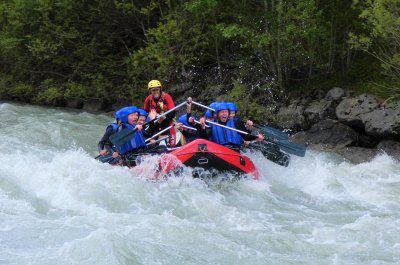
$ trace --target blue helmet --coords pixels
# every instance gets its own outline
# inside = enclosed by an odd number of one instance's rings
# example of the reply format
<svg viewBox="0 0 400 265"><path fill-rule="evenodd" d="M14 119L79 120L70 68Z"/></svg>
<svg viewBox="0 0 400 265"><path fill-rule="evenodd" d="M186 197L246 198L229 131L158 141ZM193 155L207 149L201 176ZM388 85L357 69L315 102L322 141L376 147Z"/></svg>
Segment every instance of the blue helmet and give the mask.
<svg viewBox="0 0 400 265"><path fill-rule="evenodd" d="M139 116L145 116L147 120L148 114L145 110L141 109L137 109L139 110Z"/></svg>
<svg viewBox="0 0 400 265"><path fill-rule="evenodd" d="M189 125L187 121L187 114L184 114L180 116L178 120L179 123L183 123L184 125L189 126Z"/></svg>
<svg viewBox="0 0 400 265"><path fill-rule="evenodd" d="M216 111L217 115L221 110L228 110L229 112L229 107L227 103L223 102L219 103L218 104L216 107Z"/></svg>
<svg viewBox="0 0 400 265"><path fill-rule="evenodd" d="M208 109L205 113L205 117L208 118L213 118L213 114L211 110Z"/></svg>
<svg viewBox="0 0 400 265"><path fill-rule="evenodd" d="M229 111L233 111L237 112L238 110L237 106L232 102L226 102L227 106L228 104Z"/></svg>
<svg viewBox="0 0 400 265"><path fill-rule="evenodd" d="M217 102L213 102L208 106L211 108L215 110L216 110L217 106L219 103Z"/></svg>
<svg viewBox="0 0 400 265"><path fill-rule="evenodd" d="M137 107L133 106L128 106L130 107L125 107L121 109L118 111L119 115L119 117L123 123L128 123L128 116L132 113L139 112L139 109Z"/></svg>

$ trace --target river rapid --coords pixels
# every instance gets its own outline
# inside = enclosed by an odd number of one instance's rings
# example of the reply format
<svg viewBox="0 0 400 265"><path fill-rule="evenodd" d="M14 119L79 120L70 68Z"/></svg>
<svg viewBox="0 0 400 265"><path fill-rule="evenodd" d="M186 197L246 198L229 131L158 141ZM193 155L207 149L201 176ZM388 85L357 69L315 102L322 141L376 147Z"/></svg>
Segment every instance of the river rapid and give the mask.
<svg viewBox="0 0 400 265"><path fill-rule="evenodd" d="M82 264L253 264L400 264L400 163L383 153L367 163L354 165L333 154L308 151L304 158L293 156L289 167L283 168L256 154L249 155L263 176L260 181L245 179L232 183L215 181L209 182L191 178L190 169L185 169L182 176L173 176L161 181L150 181L146 178L152 174L152 158L136 169L109 166L92 159L97 153L97 144L112 117L68 110L4 103L0 103L0 264L43 265Z"/></svg>

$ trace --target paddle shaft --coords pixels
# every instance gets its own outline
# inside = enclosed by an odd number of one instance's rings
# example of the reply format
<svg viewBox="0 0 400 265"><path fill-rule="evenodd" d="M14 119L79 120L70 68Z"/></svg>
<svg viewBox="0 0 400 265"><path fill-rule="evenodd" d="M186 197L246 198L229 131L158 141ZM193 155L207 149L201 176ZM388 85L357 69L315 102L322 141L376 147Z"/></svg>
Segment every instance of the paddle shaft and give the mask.
<svg viewBox="0 0 400 265"><path fill-rule="evenodd" d="M217 123L209 121L205 121L213 125L219 126L224 128L229 129L233 131L235 131L242 134L248 135L250 133L240 130L230 127Z"/></svg>
<svg viewBox="0 0 400 265"><path fill-rule="evenodd" d="M193 101L191 102L196 105L210 110L214 112L215 112L215 109L209 107L200 103Z"/></svg>
<svg viewBox="0 0 400 265"><path fill-rule="evenodd" d="M153 135L149 138L144 141L147 142L156 137L160 135L166 131L167 131L174 126L171 125L170 126Z"/></svg>

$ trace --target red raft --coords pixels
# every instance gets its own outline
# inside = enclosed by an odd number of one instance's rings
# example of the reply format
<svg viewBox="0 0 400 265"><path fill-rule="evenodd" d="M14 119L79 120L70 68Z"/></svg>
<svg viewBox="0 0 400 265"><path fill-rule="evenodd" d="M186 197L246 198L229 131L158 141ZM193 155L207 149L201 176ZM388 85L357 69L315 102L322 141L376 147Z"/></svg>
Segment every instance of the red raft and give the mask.
<svg viewBox="0 0 400 265"><path fill-rule="evenodd" d="M197 139L171 152L166 156L162 160L161 166L164 172L168 172L175 169L178 165L175 163L171 163L167 162L167 156L173 155L175 157L186 166L194 168L202 168L206 170L216 170L219 172L229 172L242 175L249 174L255 179L260 179L260 175L257 169L253 163L248 157L228 148L213 142L202 139Z"/></svg>

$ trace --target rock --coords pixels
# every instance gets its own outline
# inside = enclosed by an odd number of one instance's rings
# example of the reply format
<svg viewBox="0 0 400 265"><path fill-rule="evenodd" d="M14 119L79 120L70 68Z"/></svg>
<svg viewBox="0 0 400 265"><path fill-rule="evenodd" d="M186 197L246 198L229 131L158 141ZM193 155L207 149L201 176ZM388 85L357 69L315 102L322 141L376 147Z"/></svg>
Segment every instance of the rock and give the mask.
<svg viewBox="0 0 400 265"><path fill-rule="evenodd" d="M400 142L395 141L391 140L385 140L383 141L382 141L378 144L377 149L380 152L384 152L394 158L400 161Z"/></svg>
<svg viewBox="0 0 400 265"><path fill-rule="evenodd" d="M341 148L335 148L334 152L342 156L346 159L353 163L362 163L370 161L375 157L377 153L376 149L365 148L361 147L343 147Z"/></svg>
<svg viewBox="0 0 400 265"><path fill-rule="evenodd" d="M384 108L376 109L371 112L360 115L365 128L366 133L372 136L382 138L389 137L393 137L400 136L400 102L397 102L389 104Z"/></svg>
<svg viewBox="0 0 400 265"><path fill-rule="evenodd" d="M304 105L300 104L299 100L294 100L289 106L285 107L281 107L276 115L276 120L280 127L290 129L298 130L307 129L307 124L305 123L304 110Z"/></svg>
<svg viewBox="0 0 400 265"><path fill-rule="evenodd" d="M364 130L365 126L363 121L362 116L371 112L375 110L380 107L381 100L377 97L370 95L364 94L357 97L351 98L346 98L342 100L336 108L336 115L338 120L352 127L360 130Z"/></svg>
<svg viewBox="0 0 400 265"><path fill-rule="evenodd" d="M338 122L338 121L330 119L326 119L328 120L323 120L313 125L310 130L293 135L292 137L294 141L308 145L322 145L321 150L331 150L337 147L345 147L354 144L358 142L358 134L354 130L347 126Z"/></svg>
<svg viewBox="0 0 400 265"><path fill-rule="evenodd" d="M335 112L335 105L334 105L332 100L320 99L322 100L315 100L310 103L308 107L306 107L304 111L304 115L305 119L309 125L312 125L316 123L325 118L330 118L334 119L336 117Z"/></svg>
<svg viewBox="0 0 400 265"><path fill-rule="evenodd" d="M330 100L338 102L340 102L345 95L345 90L339 87L335 87L328 91L325 97L326 100Z"/></svg>

